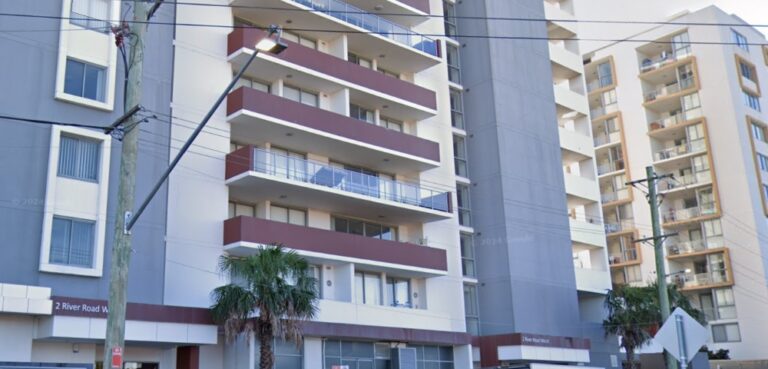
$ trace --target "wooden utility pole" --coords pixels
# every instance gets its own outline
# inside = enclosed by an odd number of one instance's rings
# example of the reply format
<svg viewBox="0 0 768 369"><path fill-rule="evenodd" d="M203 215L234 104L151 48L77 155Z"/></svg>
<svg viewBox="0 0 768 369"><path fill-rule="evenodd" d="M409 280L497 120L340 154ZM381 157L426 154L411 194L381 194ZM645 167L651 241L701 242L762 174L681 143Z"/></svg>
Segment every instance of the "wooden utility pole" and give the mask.
<svg viewBox="0 0 768 369"><path fill-rule="evenodd" d="M104 369L122 369L122 357L124 349L128 273L132 248L132 237L125 224L130 218L130 212L134 205L139 131L138 125L142 119L132 114L124 123L124 133L122 144L121 162L114 236L111 255L109 296L106 335L104 350ZM139 0L133 0L133 20L130 24L128 34L119 34L117 42L130 42L127 63L124 67L129 71L124 99L125 111L141 104L144 51L144 36L147 30L148 13L154 4Z"/></svg>

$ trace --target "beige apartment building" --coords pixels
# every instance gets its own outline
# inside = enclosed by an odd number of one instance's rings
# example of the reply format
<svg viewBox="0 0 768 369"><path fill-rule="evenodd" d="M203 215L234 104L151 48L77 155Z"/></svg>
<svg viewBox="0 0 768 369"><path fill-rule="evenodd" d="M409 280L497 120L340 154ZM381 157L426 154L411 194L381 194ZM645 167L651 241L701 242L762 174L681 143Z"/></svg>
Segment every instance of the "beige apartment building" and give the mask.
<svg viewBox="0 0 768 369"><path fill-rule="evenodd" d="M614 43L590 52L584 56L592 128L612 281L616 284L642 285L656 278L653 247L633 241L651 235L649 207L642 189L628 187L625 182L645 178L645 167L652 164L657 174L674 176L660 182L658 188L662 198L660 209L663 233L671 235L664 243L668 280L677 285L706 314L710 331L709 349L729 348L732 359L766 359L764 333L768 327L768 288L766 282L768 227L768 149L766 117L760 106L766 102L761 95L768 74L768 52L765 36L738 18L712 6L673 17L670 24L659 25L634 35L635 42ZM720 26L692 25L717 22Z"/></svg>

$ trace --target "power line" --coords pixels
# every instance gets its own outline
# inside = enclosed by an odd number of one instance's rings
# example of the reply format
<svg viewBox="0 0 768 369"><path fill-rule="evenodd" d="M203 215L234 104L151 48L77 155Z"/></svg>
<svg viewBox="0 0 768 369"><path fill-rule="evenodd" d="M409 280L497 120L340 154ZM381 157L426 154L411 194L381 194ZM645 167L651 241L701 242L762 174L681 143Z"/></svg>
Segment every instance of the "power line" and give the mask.
<svg viewBox="0 0 768 369"><path fill-rule="evenodd" d="M0 115L0 119L12 120L17 121L29 123L51 125L55 125L77 127L98 129L102 130L108 127L106 126L102 126L92 125L77 123L61 122L57 121L36 119L29 118Z"/></svg>
<svg viewBox="0 0 768 369"><path fill-rule="evenodd" d="M614 39L585 38L571 37L548 37L526 36L506 36L484 35L456 35L457 38L476 39L521 40L561 41L616 42L648 43L659 44L673 44L672 40L668 41L644 39L632 39L628 38ZM113 20L108 20L107 22L115 23L142 24L161 25L183 27L195 27L236 29L240 28L247 29L255 29L266 30L266 27L254 26L230 25L198 23L187 23L152 21L121 20L117 21ZM343 30L337 30L314 28L282 28L286 31L335 33L348 34L358 34L381 35L377 32L369 31ZM39 19L68 20L84 20L86 18L41 15L13 13L0 13L0 16ZM768 45L768 43L745 43L714 41L689 41L688 44L705 45L738 45L761 46ZM386 35L401 36L444 37L444 34L420 34L412 32L387 32Z"/></svg>

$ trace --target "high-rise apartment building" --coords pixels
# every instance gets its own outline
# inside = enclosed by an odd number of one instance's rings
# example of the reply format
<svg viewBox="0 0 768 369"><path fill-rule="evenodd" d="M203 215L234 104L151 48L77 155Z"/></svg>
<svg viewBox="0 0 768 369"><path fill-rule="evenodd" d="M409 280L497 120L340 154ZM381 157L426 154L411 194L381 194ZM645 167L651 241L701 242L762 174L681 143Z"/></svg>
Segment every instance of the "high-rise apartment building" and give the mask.
<svg viewBox="0 0 768 369"><path fill-rule="evenodd" d="M709 349L729 349L732 359L766 359L762 336L768 324L762 314L768 306L766 242L768 207L768 147L766 143L766 117L762 110L768 55L765 36L739 19L714 6L669 19L678 23L714 23L720 26L668 24L650 28L633 36L642 42L613 43L585 55L592 124L613 284L641 285L655 279L654 248L633 241L651 234L649 209L643 189L626 187L627 181L645 178L645 166L652 166L657 174L674 176L659 183L658 190L662 197L660 210L663 233L670 235L663 244L668 277L706 315L711 335Z"/></svg>
<svg viewBox="0 0 768 369"><path fill-rule="evenodd" d="M464 278L464 296L467 330L475 336L473 357L478 367L493 367L503 364L532 364L552 361L562 365L611 365L611 356L617 353L616 342L606 341L601 327L604 292L611 287L601 213L581 56L576 41L543 41L548 37L559 39L577 36L575 22L509 22L488 17L575 19L572 1L511 1L446 2L446 50L448 59L461 246ZM520 37L514 41L503 36Z"/></svg>

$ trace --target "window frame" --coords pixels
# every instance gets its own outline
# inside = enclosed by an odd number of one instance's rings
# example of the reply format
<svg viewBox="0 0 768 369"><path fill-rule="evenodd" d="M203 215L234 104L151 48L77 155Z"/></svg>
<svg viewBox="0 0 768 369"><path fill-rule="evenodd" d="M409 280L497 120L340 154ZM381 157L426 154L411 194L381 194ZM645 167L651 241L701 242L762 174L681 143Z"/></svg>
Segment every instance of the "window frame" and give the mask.
<svg viewBox="0 0 768 369"><path fill-rule="evenodd" d="M107 89L108 67L103 66L68 56L65 58L64 65L64 74L62 92L66 95L86 100L91 102L103 104L107 102ZM72 69L70 67L70 63L77 63L82 65L82 75L80 85L82 96L67 90L67 81L69 78L69 73ZM86 90L87 72L88 68L93 68L100 72L99 79L99 84L96 98L86 97Z"/></svg>
<svg viewBox="0 0 768 369"><path fill-rule="evenodd" d="M317 108L321 107L320 106L320 94L316 92L304 89L303 88L287 84L284 84L282 93L281 97L301 104ZM286 96L286 89L294 90L298 92L299 99L295 100L291 98ZM310 95L314 97L315 104L308 104L304 99L305 95Z"/></svg>
<svg viewBox="0 0 768 369"><path fill-rule="evenodd" d="M451 117L451 123L452 127L463 130L466 130L466 123L464 119L463 92L459 90L454 89L450 89L449 94L450 99Z"/></svg>
<svg viewBox="0 0 768 369"><path fill-rule="evenodd" d="M107 7L106 12L107 19L99 19L92 13L94 0L84 0L87 4L88 10L88 14L83 14L75 11L75 7L74 5L76 0L71 0L70 7L70 11L69 24L73 25L97 32L109 34L111 31L111 24L108 19L111 12L111 2L108 0L95 0L104 2ZM94 26L95 23L98 26Z"/></svg>
<svg viewBox="0 0 768 369"><path fill-rule="evenodd" d="M460 232L460 251L462 263L462 276L472 278L477 278L476 257L476 253L473 235L470 233ZM471 268L466 267L471 264ZM471 269L471 272L468 272L468 269Z"/></svg>
<svg viewBox="0 0 768 369"><path fill-rule="evenodd" d="M54 215L52 220L53 224L51 232L49 263L55 265L70 267L90 269L95 264L96 234L96 221L87 219L83 219L66 216ZM87 265L75 264L68 262L65 263L53 261L53 245L54 241L53 232L57 220L68 222L68 240L66 240L67 246L66 244L67 253L66 258L71 260L72 242L74 237L73 230L76 223L84 224L89 226L91 231L89 248L90 254L90 263Z"/></svg>
<svg viewBox="0 0 768 369"><path fill-rule="evenodd" d="M285 206L278 204L270 203L269 214L269 220L275 222L283 223L298 226L308 227L308 212L306 209L302 209L298 208ZM285 209L287 218L286 221L278 220L273 219L272 214L273 208ZM291 216L292 212L298 212L302 213L302 224L293 223L291 220L292 218Z"/></svg>
<svg viewBox="0 0 768 369"><path fill-rule="evenodd" d="M741 342L741 337L740 328L738 323L725 323L721 324L711 324L712 339L714 343L740 342ZM715 329L721 327L725 327L727 326L735 326L737 330L738 334L738 339L730 339L727 335L727 329L722 332L726 333L726 340L718 340L715 333Z"/></svg>
<svg viewBox="0 0 768 369"><path fill-rule="evenodd" d="M405 308L414 308L412 296L413 287L411 281L411 279L407 278L392 276L387 276L385 285L387 290L387 305L392 307ZM406 284L407 292L407 301L404 303L400 303L396 300L397 282L403 282Z"/></svg>
<svg viewBox="0 0 768 369"><path fill-rule="evenodd" d="M461 68L460 47L450 43L446 43L446 64L448 68L448 78L449 82L462 85ZM452 78L453 75L456 78Z"/></svg>
<svg viewBox="0 0 768 369"><path fill-rule="evenodd" d="M749 52L749 42L747 38L742 34L738 32L735 29L731 28L733 44L734 43L739 48L747 52Z"/></svg>
<svg viewBox="0 0 768 369"><path fill-rule="evenodd" d="M376 306L380 306L384 305L384 295L383 297L384 288L382 275L378 273L360 270L355 270L354 274L355 292L355 297L354 302L357 304L369 305ZM368 302L367 299L366 285L369 284L366 282L368 275L372 278L376 278L378 282L378 294L377 301L372 302ZM359 296L357 292L359 287L356 285L358 281L357 277L359 274L361 277L362 285L361 287L362 295Z"/></svg>
<svg viewBox="0 0 768 369"><path fill-rule="evenodd" d="M100 169L100 160L102 153L101 141L75 135L63 134L60 136L59 147L59 159L57 165L57 175L58 177L81 181L94 183L98 183L100 175L99 171ZM96 156L93 160L95 167L94 177L85 177L78 174L82 160L81 155L83 154L82 143L86 142L97 145L96 150ZM64 147L62 141L64 138L76 140L77 144L76 151L76 158L74 159L75 165L75 174L62 173L62 151Z"/></svg>

